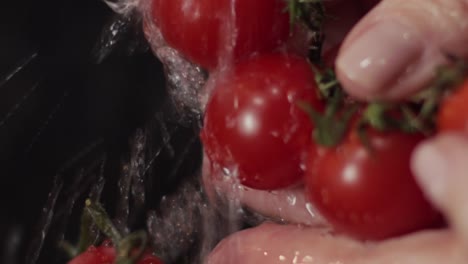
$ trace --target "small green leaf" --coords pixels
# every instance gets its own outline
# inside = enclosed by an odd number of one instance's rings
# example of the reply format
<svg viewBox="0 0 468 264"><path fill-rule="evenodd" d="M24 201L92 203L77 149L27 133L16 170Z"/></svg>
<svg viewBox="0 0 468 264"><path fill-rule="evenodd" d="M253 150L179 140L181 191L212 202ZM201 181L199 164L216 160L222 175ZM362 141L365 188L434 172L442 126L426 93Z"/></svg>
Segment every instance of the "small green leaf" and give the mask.
<svg viewBox="0 0 468 264"><path fill-rule="evenodd" d="M117 249L118 254L116 264L132 264L137 262L142 256L147 246L147 236L146 232L142 231L139 231L132 233L122 239L119 243ZM133 250L138 247L138 251L134 252Z"/></svg>
<svg viewBox="0 0 468 264"><path fill-rule="evenodd" d="M383 103L379 103L375 102L374 103L370 103L367 107L364 113L364 117L366 122L372 127L378 130L382 131L388 129L389 125L385 115L387 110L389 109L389 105Z"/></svg>
<svg viewBox="0 0 468 264"><path fill-rule="evenodd" d="M87 210L83 210L83 212L81 216L81 222L79 239L77 247L79 253L84 252L93 242L91 238L91 232L92 224L93 224L91 216L85 211Z"/></svg>
<svg viewBox="0 0 468 264"><path fill-rule="evenodd" d="M116 246L122 238L121 234L119 232L110 219L103 207L98 203L94 203L88 198L85 203L86 203L84 210L90 217L99 229L102 232L113 241Z"/></svg>
<svg viewBox="0 0 468 264"><path fill-rule="evenodd" d="M322 27L324 23L325 17L325 9L322 0L287 0L287 6L286 8L290 18L290 28L292 33L295 25L300 22L303 22L309 29L314 34L313 41L310 45L309 52L309 59L315 63L319 63L321 57L322 43L323 45L324 35Z"/></svg>
<svg viewBox="0 0 468 264"><path fill-rule="evenodd" d="M298 102L298 106L309 115L310 118L314 125L314 130L312 136L316 143L326 147L333 147L339 144L347 132L350 121L357 110L357 106L352 106L347 109L341 109L342 101L342 97L337 92L337 96L330 101L326 108L324 113L322 114L315 110L311 105L306 102ZM339 112L343 112L340 116Z"/></svg>
<svg viewBox="0 0 468 264"><path fill-rule="evenodd" d="M464 60L448 54L446 56L450 64L439 67L436 71L436 76L429 87L421 91L412 97L411 100L422 105L419 112L418 117L424 124L434 125L434 121L433 117L437 111L439 104L447 94L458 86L468 75L468 63Z"/></svg>

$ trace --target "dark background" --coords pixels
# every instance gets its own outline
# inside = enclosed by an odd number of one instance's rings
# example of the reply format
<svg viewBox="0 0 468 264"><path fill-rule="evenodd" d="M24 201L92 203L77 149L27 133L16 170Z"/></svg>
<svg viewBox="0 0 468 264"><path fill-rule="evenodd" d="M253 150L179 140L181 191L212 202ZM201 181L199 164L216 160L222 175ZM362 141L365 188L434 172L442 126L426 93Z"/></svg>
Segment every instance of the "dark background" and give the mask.
<svg viewBox="0 0 468 264"><path fill-rule="evenodd" d="M0 256L0 264L24 263L24 257L36 236L41 215L55 176L61 172L72 174L74 169L84 164L75 165L74 161L84 158L91 162L105 152L107 156L106 170L111 174L119 174L121 157L128 153L129 138L137 128L147 126L162 109L167 102L161 65L148 49L139 29L138 19L133 19L115 39L120 43L107 49L108 53L99 52L110 37L106 30L118 17L100 0L16 0L2 2L0 9L0 171L1 175ZM53 256L56 249L45 244L38 263L52 263L48 257ZM159 179L159 195L170 191L176 179ZM180 145L193 135L193 129L183 129L178 132ZM30 58L29 62L11 78L7 77ZM168 159L164 169L169 169L172 160ZM155 134L156 141L163 136ZM99 58L100 53L108 56Z"/></svg>

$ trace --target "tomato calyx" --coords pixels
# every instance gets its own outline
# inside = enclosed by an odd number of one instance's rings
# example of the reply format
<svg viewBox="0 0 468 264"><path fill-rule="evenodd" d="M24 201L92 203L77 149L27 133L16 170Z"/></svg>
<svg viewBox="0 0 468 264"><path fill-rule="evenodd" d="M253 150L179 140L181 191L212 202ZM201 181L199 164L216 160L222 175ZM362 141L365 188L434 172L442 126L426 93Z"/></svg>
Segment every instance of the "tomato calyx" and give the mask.
<svg viewBox="0 0 468 264"><path fill-rule="evenodd" d="M349 124L352 118L358 109L358 105L353 101L347 100L348 98L336 77L335 72L331 69L326 69L321 71L312 64L312 68L315 73L315 79L319 94L322 100L326 102L325 109L322 114L306 102L298 102L298 106L309 115L309 117L314 125L312 137L317 144L327 147L332 147L339 144L348 130Z"/></svg>
<svg viewBox="0 0 468 264"><path fill-rule="evenodd" d="M332 147L337 145L345 135L348 129L348 125L351 119L357 110L357 106L351 106L340 113L340 105L343 100L343 95L342 90L336 89L333 95L328 95L331 96L323 114L320 113L309 104L305 102L298 102L299 107L308 114L315 127L312 136L316 143L326 147Z"/></svg>
<svg viewBox="0 0 468 264"><path fill-rule="evenodd" d="M324 69L326 70L321 71L318 69L313 65L311 66L315 74L315 80L321 96L324 99L328 99L332 98L334 94L339 90L340 94L344 92L338 80L334 71L330 68Z"/></svg>
<svg viewBox="0 0 468 264"><path fill-rule="evenodd" d="M312 148L308 154L305 178L306 189L310 199L320 212L329 222L336 232L346 234L361 240L380 240L426 228L439 227L440 216L425 199L414 179L409 163L412 151L426 137L423 131L432 133L419 118L421 104L407 101L395 102L382 102L378 101L363 103L355 101L344 91L331 70L319 72L316 78L321 96L326 105L323 114L302 103L301 108L307 112L314 123L313 138L316 144L324 146L327 150Z"/></svg>
<svg viewBox="0 0 468 264"><path fill-rule="evenodd" d="M392 104L380 102L371 102L366 106L357 122L355 129L355 131L364 147L365 146L368 151L373 151L373 147L370 141L367 133L369 128L379 132L387 132L391 131L396 132L401 132L407 134L418 134L416 133L427 134L431 131L427 130L414 115L411 109L405 103L401 104Z"/></svg>
<svg viewBox="0 0 468 264"><path fill-rule="evenodd" d="M459 85L465 80L468 75L468 63L467 61L452 55L446 55L446 56L450 63L447 65L439 67L436 71L436 76L429 87L413 96L412 101L422 104L420 115L421 118L427 120L432 118L437 111L441 101L455 91Z"/></svg>
<svg viewBox="0 0 468 264"><path fill-rule="evenodd" d="M424 103L417 103L412 101L394 102L383 102L375 101L364 104L351 99L349 95L345 92L332 69L319 70L312 64L315 75L315 79L321 98L325 103L326 107L322 114L305 102L298 102L299 107L308 114L315 127L312 136L315 142L320 145L327 147L333 147L339 144L351 128L356 129L359 136L363 144L367 146L368 142L366 134L366 128L369 127L380 132L391 131L400 131L406 133L422 133L429 136L433 131L434 122L430 119L422 115L424 108ZM359 109L359 116L355 116Z"/></svg>
<svg viewBox="0 0 468 264"><path fill-rule="evenodd" d="M360 123L361 126L369 126L377 130L382 132L390 130L398 130L407 133L412 133L421 132L425 134L431 134L431 129L423 123L421 119L416 114L418 106L413 107L409 104L405 102L400 104L393 104L378 102L373 102L368 104L363 113Z"/></svg>
<svg viewBox="0 0 468 264"><path fill-rule="evenodd" d="M123 239L120 233L113 224L110 219L103 207L97 203L93 203L89 198L85 202L84 214L88 215L90 219L94 222L100 231L104 233L108 237L111 239L114 244L119 244L119 241Z"/></svg>
<svg viewBox="0 0 468 264"><path fill-rule="evenodd" d="M143 256L147 252L148 240L146 232L141 230L133 232L127 235L122 235L112 222L102 205L89 199L85 200L85 206L82 214L79 241L76 247L67 242L62 242L61 247L73 258L84 252L94 244L93 242L97 240L97 236L93 237L91 231L93 225L108 238L111 240L104 241L103 245L114 246L116 251L116 255L115 264L136 264Z"/></svg>
<svg viewBox="0 0 468 264"><path fill-rule="evenodd" d="M116 264L125 264L136 263L142 256L147 246L147 236L145 232L140 230L129 234L123 237L113 224L103 207L98 203L93 203L89 198L86 201L85 211L93 221L101 232L111 239L117 250L117 255Z"/></svg>

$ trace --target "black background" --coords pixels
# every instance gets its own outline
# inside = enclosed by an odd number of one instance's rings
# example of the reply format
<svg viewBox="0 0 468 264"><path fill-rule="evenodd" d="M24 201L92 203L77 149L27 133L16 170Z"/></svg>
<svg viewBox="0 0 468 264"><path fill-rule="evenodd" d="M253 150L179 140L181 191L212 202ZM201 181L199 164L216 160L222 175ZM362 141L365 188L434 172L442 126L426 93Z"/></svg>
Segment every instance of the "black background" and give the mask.
<svg viewBox="0 0 468 264"><path fill-rule="evenodd" d="M119 164L121 155L128 152L128 139L138 127L145 126L161 108L166 99L162 69L160 64L147 48L135 19L111 54L99 63L97 56L101 39L105 34L104 30L117 16L100 0L52 0L48 1L24 0L2 1L0 8L0 85L0 120L7 120L0 127L0 149L1 211L0 222L1 264L22 263L32 237L43 207L53 183L54 176L65 167L70 160L94 142L101 142L98 148ZM27 65L7 82L1 81L33 54L38 54ZM119 171L118 165L114 172ZM30 90L37 84L37 88Z"/></svg>

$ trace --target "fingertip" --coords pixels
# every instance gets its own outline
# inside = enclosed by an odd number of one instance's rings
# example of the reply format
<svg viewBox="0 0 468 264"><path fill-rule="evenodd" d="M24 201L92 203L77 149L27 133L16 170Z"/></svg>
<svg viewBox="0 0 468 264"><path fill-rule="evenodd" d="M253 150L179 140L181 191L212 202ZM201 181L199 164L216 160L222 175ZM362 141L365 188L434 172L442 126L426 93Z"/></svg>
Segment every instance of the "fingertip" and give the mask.
<svg viewBox="0 0 468 264"><path fill-rule="evenodd" d="M412 163L412 167L417 181L420 185L427 197L435 206L439 208L449 221L449 222L461 237L468 242L468 206L466 206L468 199L468 194L467 190L468 182L468 139L465 134L449 133L439 135L435 138L420 145L413 154Z"/></svg>
<svg viewBox="0 0 468 264"><path fill-rule="evenodd" d="M425 87L435 75L436 68L448 62L442 51L449 52L462 57L467 55L466 42L468 38L468 28L459 26L466 21L467 9L462 7L459 0L436 1L414 0L416 1L386 0L379 4L360 21L347 36L338 55L336 63L337 75L343 86L351 95L359 99L398 100L408 96Z"/></svg>
<svg viewBox="0 0 468 264"><path fill-rule="evenodd" d="M454 184L464 183L468 185L468 154L468 137L462 133L442 133L431 139L419 145L414 151L412 156L411 165L417 181L423 187L430 197L432 197L436 200L447 198Z"/></svg>
<svg viewBox="0 0 468 264"><path fill-rule="evenodd" d="M236 264L243 263L247 264L254 263L262 263L258 261L268 260L270 257L268 254L268 249L270 241L266 238L270 236L271 233L277 231L275 230L282 227L280 226L269 223L265 223L260 226L240 231L233 234L222 240L209 255L206 262L208 264Z"/></svg>
<svg viewBox="0 0 468 264"><path fill-rule="evenodd" d="M442 150L438 147L437 142L431 141L423 143L416 148L413 153L413 157L411 161L411 166L415 176L416 180L423 189L425 194L435 203L439 203L447 191L445 174L447 174L449 165Z"/></svg>
<svg viewBox="0 0 468 264"><path fill-rule="evenodd" d="M423 42L418 34L410 27L393 20L381 21L371 26L363 25L366 29L359 37L348 40L339 54L337 61L338 76L350 93L360 97L376 97L388 95L397 83L396 82L409 68L420 60L424 47Z"/></svg>

